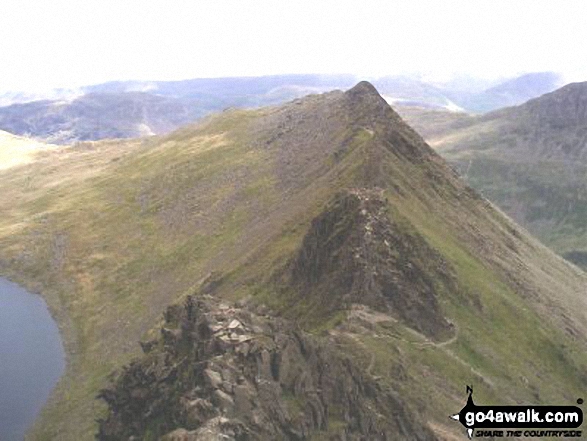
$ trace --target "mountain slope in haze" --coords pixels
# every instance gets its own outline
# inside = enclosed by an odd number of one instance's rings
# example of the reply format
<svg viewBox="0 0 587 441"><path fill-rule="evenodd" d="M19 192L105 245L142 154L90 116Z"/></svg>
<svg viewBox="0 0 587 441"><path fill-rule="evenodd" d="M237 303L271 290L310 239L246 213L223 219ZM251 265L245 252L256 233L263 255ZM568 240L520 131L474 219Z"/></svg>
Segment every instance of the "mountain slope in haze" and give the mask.
<svg viewBox="0 0 587 441"><path fill-rule="evenodd" d="M31 91L10 91L0 92L0 106L2 107L14 104L21 104L29 102L50 100L54 101L61 100L71 100L84 94L84 91L80 88L59 88L46 91L39 91L35 92Z"/></svg>
<svg viewBox="0 0 587 441"><path fill-rule="evenodd" d="M311 93L334 89L351 87L354 79L347 75L276 75L278 76L199 79L161 82L135 81L113 82L80 88L78 95L65 96L66 99L48 100L20 103L0 108L0 129L16 134L44 139L49 142L64 144L80 141L113 138L130 138L155 134L164 134L210 113L230 107L255 107L280 103Z"/></svg>
<svg viewBox="0 0 587 441"><path fill-rule="evenodd" d="M120 81L82 87L77 90L56 90L43 101L19 103L0 108L0 129L19 135L34 137L50 142L64 144L80 141L110 138L129 138L154 134L164 134L206 115L232 107L249 108L278 104L313 93L350 88L356 81L353 75L308 75L276 75L272 76L198 79L175 81ZM549 86L556 76L552 74L529 74L485 91L460 90L453 87L467 87L460 81L444 86L434 85L417 77L401 76L387 76L375 80L375 84L390 104L408 104L453 110L485 111L521 102L555 88ZM30 101L25 93L23 100Z"/></svg>
<svg viewBox="0 0 587 441"><path fill-rule="evenodd" d="M560 75L552 72L536 72L522 75L508 80L480 92L470 94L464 93L454 93L448 95L454 100L463 108L470 112L482 113L505 107L508 107L520 104L544 94L551 92L564 85L564 82Z"/></svg>
<svg viewBox="0 0 587 441"><path fill-rule="evenodd" d="M0 200L0 273L44 295L62 327L69 355L68 371L31 434L32 439L89 439L100 428L104 437L132 433L139 437L182 436L201 429L254 432L260 428L247 410L250 400L261 403L258 414L263 426L291 436L371 436L376 430L391 439L407 426L413 439L463 437L461 427L446 417L462 407L464 384L476 384L476 400L490 404L574 402L587 385L587 322L584 291L587 276L542 246L462 182L443 160L392 110L369 83L360 83L349 91L307 96L279 107L226 111L165 136L139 140L84 143L63 149L63 153L0 173L0 188L12 203ZM338 386L321 377L327 357L341 374ZM268 366L273 370L263 374L275 395L264 395L263 382L256 382L254 369ZM342 407L325 410L340 396L356 410ZM148 354L124 368L138 354L138 339ZM212 383L194 374L208 369ZM218 355L217 365L206 358L207 353ZM357 422L369 406L376 411ZM93 400L101 389L105 401ZM110 384L110 372L120 370ZM117 415L129 416L119 424Z"/></svg>
<svg viewBox="0 0 587 441"><path fill-rule="evenodd" d="M336 87L345 88L352 86L356 80L354 76L350 75L296 74L298 75L275 75L252 77L201 78L173 81L118 81L84 87L83 90L87 93L116 93L136 91L149 92L162 96L177 98L188 98L221 99L233 106L246 102L250 106L258 106L264 104L275 104L270 101L272 95L277 97L280 91L299 88L310 91L324 89L328 90ZM298 97L295 95L290 98ZM256 99L257 103L253 104Z"/></svg>
<svg viewBox="0 0 587 441"><path fill-rule="evenodd" d="M417 105L434 108L446 108L452 110L462 110L459 106L450 100L445 89L432 85L424 81L406 76L387 76L373 81L374 85L384 98L392 105L396 104L409 105Z"/></svg>
<svg viewBox="0 0 587 441"><path fill-rule="evenodd" d="M140 92L130 92L115 94L87 94L69 101L41 101L22 104L15 104L0 109L0 128L12 133L44 139L50 142L63 144L81 141L108 138L129 138L155 134L162 134L201 117L204 113L188 100L180 100L158 96Z"/></svg>
<svg viewBox="0 0 587 441"><path fill-rule="evenodd" d="M499 107L504 107L522 103L528 100L552 91L558 88L562 85L562 80L559 74L551 72L538 72L523 75L487 89L485 93L491 96L499 97L502 101Z"/></svg>
<svg viewBox="0 0 587 441"><path fill-rule="evenodd" d="M375 80L374 83L383 96L392 104L398 104L404 106L413 106L462 112L483 113L505 107L516 105L561 87L564 83L560 75L552 72L539 72L526 74L509 79L485 89L479 89L475 79L456 80L442 84L434 84L428 81L404 76L395 76L385 77Z"/></svg>
<svg viewBox="0 0 587 441"><path fill-rule="evenodd" d="M471 185L480 191L553 249L580 266L587 267L587 109L587 83L574 83L517 107L503 109L480 117L456 116L448 113L409 109L402 110L402 115L415 126L438 151L460 170Z"/></svg>

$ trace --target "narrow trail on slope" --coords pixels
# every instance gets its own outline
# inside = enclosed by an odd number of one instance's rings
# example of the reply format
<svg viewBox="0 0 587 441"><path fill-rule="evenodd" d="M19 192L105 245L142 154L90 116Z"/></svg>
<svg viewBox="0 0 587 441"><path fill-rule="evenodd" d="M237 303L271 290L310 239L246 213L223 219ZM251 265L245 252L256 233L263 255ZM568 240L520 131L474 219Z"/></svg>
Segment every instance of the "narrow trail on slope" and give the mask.
<svg viewBox="0 0 587 441"><path fill-rule="evenodd" d="M383 322L392 322L397 324L401 324L398 319L389 315L371 310L362 305L354 305L349 314L348 319L352 321L353 320L363 321L372 324L377 324ZM438 342L433 340L421 333L409 327L405 327L405 329L416 337L419 341L413 341L396 334L392 337L405 342L419 347L432 346L440 348L452 344L457 340L459 333L458 327L453 323L451 323L454 329L454 335L444 341Z"/></svg>
<svg viewBox="0 0 587 441"><path fill-rule="evenodd" d="M434 341L415 330L408 327L404 327L409 333L413 335L421 341L416 341L410 340L398 334L388 334L387 337L395 339L419 348L431 347L440 349L450 357L473 373L489 385L494 386L493 381L461 358L452 350L448 346L457 341L459 334L459 330L456 324L452 323L454 327L454 334L449 339L439 342ZM386 314L370 310L366 307L362 305L354 305L348 317L349 321L366 322L370 324L376 324L390 321L394 323L401 324L397 319ZM332 330L331 335L343 335L349 337L368 352L371 352L369 348L360 338L358 333L346 330L344 331ZM375 354L371 354L371 359L366 371L369 375L373 376L372 370L373 370L376 360ZM373 333L373 336L380 337L380 335Z"/></svg>

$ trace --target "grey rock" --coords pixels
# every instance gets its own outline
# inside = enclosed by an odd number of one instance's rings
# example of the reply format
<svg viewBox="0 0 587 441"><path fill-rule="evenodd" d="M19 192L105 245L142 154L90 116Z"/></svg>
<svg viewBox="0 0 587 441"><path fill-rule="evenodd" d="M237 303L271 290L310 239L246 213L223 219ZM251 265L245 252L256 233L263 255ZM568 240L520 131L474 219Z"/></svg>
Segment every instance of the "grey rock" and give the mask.
<svg viewBox="0 0 587 441"><path fill-rule="evenodd" d="M205 369L203 373L206 383L210 386L215 389L219 388L223 381L222 375L219 373L210 369Z"/></svg>
<svg viewBox="0 0 587 441"><path fill-rule="evenodd" d="M183 311L176 308L168 316L186 332L175 343L155 345L152 351L122 371L109 388L101 392L109 408L107 417L99 422L98 441L128 439L132 434L142 439L146 433L169 440L306 440L319 433L333 440L361 441L365 440L386 441L399 439L413 441L436 441L435 436L417 414L413 413L392 390L386 389L337 351L331 341L307 335L286 320L259 316L248 311L251 320L246 324L253 339L246 343L226 344L209 329L211 316L219 316L223 323L230 323L235 315L244 312L226 304L221 310L216 300L188 297ZM158 433L161 426L177 430Z"/></svg>
<svg viewBox="0 0 587 441"><path fill-rule="evenodd" d="M165 435L161 439L161 441L198 441L199 439L198 435L194 432L189 432L184 429L177 429Z"/></svg>
<svg viewBox="0 0 587 441"><path fill-rule="evenodd" d="M232 411L234 407L234 400L230 395L223 391L219 389L219 390L214 391L212 398L214 405L226 412Z"/></svg>

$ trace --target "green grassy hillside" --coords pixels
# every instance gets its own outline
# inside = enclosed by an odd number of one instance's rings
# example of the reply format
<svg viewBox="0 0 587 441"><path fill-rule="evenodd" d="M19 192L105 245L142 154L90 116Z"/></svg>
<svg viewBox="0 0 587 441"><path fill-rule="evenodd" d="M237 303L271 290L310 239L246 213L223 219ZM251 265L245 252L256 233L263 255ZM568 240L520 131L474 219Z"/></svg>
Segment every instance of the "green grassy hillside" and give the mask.
<svg viewBox="0 0 587 441"><path fill-rule="evenodd" d="M435 152L394 112L367 82L348 91L312 96L273 108L228 111L168 135L144 140L85 143L38 154L34 162L0 171L0 273L44 294L62 329L69 355L68 370L32 432L31 439L90 440L96 430L95 419L105 415L106 409L95 397L112 372L139 354L137 341L152 338L166 306L192 293L204 292L227 300L263 304L269 313L287 316L316 337L330 340L384 386L396 389L419 412L440 438L462 433L445 416L462 408L464 384L474 383L479 403L531 402L567 404L587 388L587 320L586 275L545 248L462 182ZM330 253L315 252L335 240ZM317 277L299 278L311 268Z"/></svg>
<svg viewBox="0 0 587 441"><path fill-rule="evenodd" d="M585 148L587 88L585 82L570 85L520 106L501 110L482 116L474 116L413 108L400 109L402 116L420 132L430 144L458 170L466 181L556 252L578 265L587 268L587 152Z"/></svg>

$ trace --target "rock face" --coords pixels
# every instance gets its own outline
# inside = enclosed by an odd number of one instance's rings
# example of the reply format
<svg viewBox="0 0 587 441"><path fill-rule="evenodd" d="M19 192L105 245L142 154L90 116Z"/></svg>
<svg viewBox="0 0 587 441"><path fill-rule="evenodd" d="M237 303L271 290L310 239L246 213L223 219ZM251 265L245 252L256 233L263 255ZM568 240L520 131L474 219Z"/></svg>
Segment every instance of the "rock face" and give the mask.
<svg viewBox="0 0 587 441"><path fill-rule="evenodd" d="M337 352L336 347L304 333L285 320L258 315L248 309L221 304L209 297L188 297L183 305L168 308L160 339L143 345L145 356L124 369L115 379L111 387L100 393L109 406L108 417L99 422L98 440L127 440L160 439L169 441L190 440L278 440L326 439L339 440L435 440L434 436L391 390L385 388L355 367L351 361Z"/></svg>
<svg viewBox="0 0 587 441"><path fill-rule="evenodd" d="M388 312L403 320L407 325L433 338L445 335L452 328L441 313L436 294L437 286L441 285L448 290L456 291L454 279L445 260L418 235L407 231L392 219L388 203L379 189L353 189L339 194L320 216L315 218L291 267L290 283L301 295L319 297L333 309L348 309L352 303L362 304L383 312Z"/></svg>

